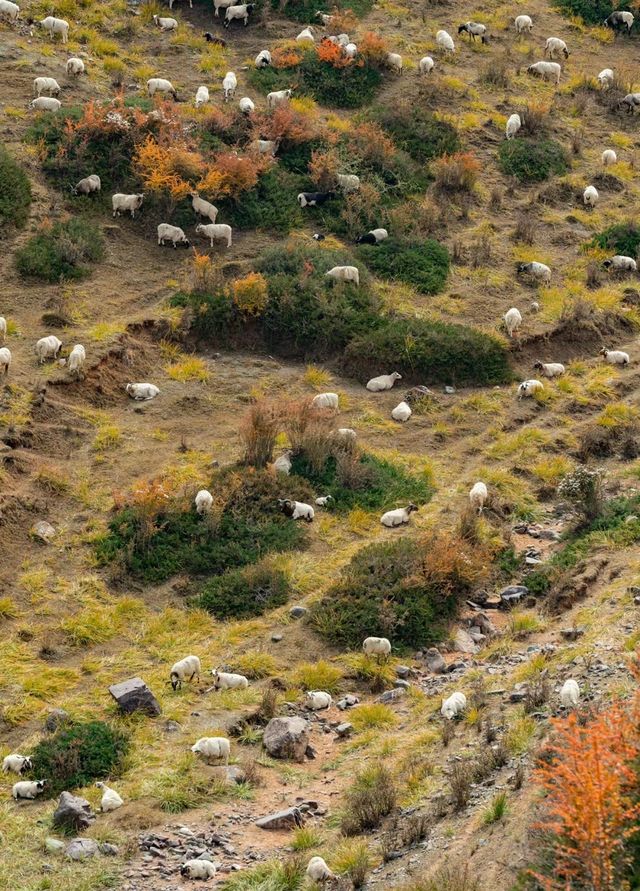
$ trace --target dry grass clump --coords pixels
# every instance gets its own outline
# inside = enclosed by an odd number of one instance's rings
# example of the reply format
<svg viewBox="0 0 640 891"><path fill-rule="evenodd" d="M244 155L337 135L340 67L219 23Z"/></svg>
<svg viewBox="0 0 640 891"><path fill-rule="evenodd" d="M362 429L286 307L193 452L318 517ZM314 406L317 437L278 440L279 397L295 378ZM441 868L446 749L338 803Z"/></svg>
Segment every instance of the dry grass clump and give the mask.
<svg viewBox="0 0 640 891"><path fill-rule="evenodd" d="M264 468L272 459L274 449L279 428L279 409L274 403L262 401L251 407L241 426L240 434L244 444L244 463L259 468Z"/></svg>
<svg viewBox="0 0 640 891"><path fill-rule="evenodd" d="M432 163L435 176L435 187L438 192L450 195L450 194L471 193L477 181L480 169L480 162L471 152L460 152L450 155L445 155Z"/></svg>
<svg viewBox="0 0 640 891"><path fill-rule="evenodd" d="M394 778L386 767L374 764L357 775L355 781L346 794L341 823L342 832L348 836L357 835L365 831L377 828L384 817L390 814L396 806L397 792Z"/></svg>

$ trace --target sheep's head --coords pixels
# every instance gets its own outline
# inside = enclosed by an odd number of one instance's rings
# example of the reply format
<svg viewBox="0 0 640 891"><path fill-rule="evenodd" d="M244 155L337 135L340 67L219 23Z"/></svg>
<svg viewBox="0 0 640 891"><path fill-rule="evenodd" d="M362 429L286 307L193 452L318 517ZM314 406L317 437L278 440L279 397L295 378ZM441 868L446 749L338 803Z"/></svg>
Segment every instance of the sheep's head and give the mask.
<svg viewBox="0 0 640 891"><path fill-rule="evenodd" d="M44 779L36 781L36 786L38 790L38 791L42 791L47 783L47 779Z"/></svg>
<svg viewBox="0 0 640 891"><path fill-rule="evenodd" d="M599 352L599 354L605 357L605 359L609 352L607 348L602 348Z"/></svg>
<svg viewBox="0 0 640 891"><path fill-rule="evenodd" d="M21 771L19 772L24 772L29 771L33 769L33 765L31 757L25 757L22 764Z"/></svg>
<svg viewBox="0 0 640 891"><path fill-rule="evenodd" d="M418 511L418 507L414 504L410 503L407 508L407 513L410 513Z"/></svg>
<svg viewBox="0 0 640 891"><path fill-rule="evenodd" d="M460 34L467 31L467 27L466 24L461 24L458 28L458 34Z"/></svg>
<svg viewBox="0 0 640 891"><path fill-rule="evenodd" d="M605 269L609 269L612 265L612 261L610 260L605 260L602 265Z"/></svg>
<svg viewBox="0 0 640 891"><path fill-rule="evenodd" d="M401 374L397 372L393 372L391 375L391 377L395 380L400 380L402 379L402 375Z"/></svg>
<svg viewBox="0 0 640 891"><path fill-rule="evenodd" d="M170 679L171 687L175 692L181 685L181 680L176 672L171 672Z"/></svg>
<svg viewBox="0 0 640 891"><path fill-rule="evenodd" d="M104 783L102 782L97 782L96 781L95 786L100 789L104 788Z"/></svg>
<svg viewBox="0 0 640 891"><path fill-rule="evenodd" d="M535 362L533 366L534 370L540 370L540 372L543 368L543 364L542 363L538 361L539 362Z"/></svg>

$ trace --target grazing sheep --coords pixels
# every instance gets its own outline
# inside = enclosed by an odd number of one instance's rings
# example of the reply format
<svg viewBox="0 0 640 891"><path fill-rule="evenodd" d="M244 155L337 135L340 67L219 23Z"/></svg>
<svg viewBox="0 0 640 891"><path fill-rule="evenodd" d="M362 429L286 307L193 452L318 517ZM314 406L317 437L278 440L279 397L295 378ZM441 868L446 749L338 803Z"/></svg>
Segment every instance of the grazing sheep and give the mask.
<svg viewBox="0 0 640 891"><path fill-rule="evenodd" d="M593 209L596 205L599 199L599 194L596 188L590 185L591 186L586 187L583 193L583 201L586 207Z"/></svg>
<svg viewBox="0 0 640 891"><path fill-rule="evenodd" d="M59 111L63 104L56 98L46 97L37 97L30 103L29 107L38 111L46 111L55 112Z"/></svg>
<svg viewBox="0 0 640 891"><path fill-rule="evenodd" d="M599 84L603 89L607 89L612 86L615 80L615 75L613 70L609 68L604 69L598 74L597 79Z"/></svg>
<svg viewBox="0 0 640 891"><path fill-rule="evenodd" d="M427 75L431 73L435 66L433 58L429 56L426 56L420 59L418 70L419 75Z"/></svg>
<svg viewBox="0 0 640 891"><path fill-rule="evenodd" d="M101 181L99 176L95 174L91 174L78 182L72 189L72 194L76 196L81 195L88 195L94 193L99 193L101 190Z"/></svg>
<svg viewBox="0 0 640 891"><path fill-rule="evenodd" d="M527 15L518 15L515 19L515 27L516 33L520 35L525 32L531 33L533 27L533 23L531 17Z"/></svg>
<svg viewBox="0 0 640 891"><path fill-rule="evenodd" d="M10 368L12 359L12 355L8 347L2 347L0 350L0 369L3 375L8 375Z"/></svg>
<svg viewBox="0 0 640 891"><path fill-rule="evenodd" d="M486 484L480 481L479 481L474 484L469 493L469 498L472 508L476 509L479 515L482 513L485 504L488 497L488 492Z"/></svg>
<svg viewBox="0 0 640 891"><path fill-rule="evenodd" d="M625 31L630 36L634 21L634 17L632 13L628 11L623 11L617 10L608 16L604 21L605 27L608 27L615 31Z"/></svg>
<svg viewBox="0 0 640 891"><path fill-rule="evenodd" d="M6 17L9 22L16 22L20 12L19 6L9 0L0 0L0 17Z"/></svg>
<svg viewBox="0 0 640 891"><path fill-rule="evenodd" d="M248 115L252 113L255 109L255 105L251 99L247 97L242 97L239 102L239 109L243 114Z"/></svg>
<svg viewBox="0 0 640 891"><path fill-rule="evenodd" d="M462 24L458 27L458 34L467 33L475 43L476 37L480 37L483 44L486 44L488 40L486 33L486 26L482 24L470 21Z"/></svg>
<svg viewBox="0 0 640 891"><path fill-rule="evenodd" d="M534 370L541 372L544 377L551 378L558 377L565 373L565 366L561 363L543 363L538 361L533 366Z"/></svg>
<svg viewBox="0 0 640 891"><path fill-rule="evenodd" d="M544 388L544 386L540 381L533 379L529 379L520 384L517 391L519 400L523 398L533 397L537 392L541 392Z"/></svg>
<svg viewBox="0 0 640 891"><path fill-rule="evenodd" d="M447 52L454 53L455 51L455 44L451 36L444 30L439 30L436 35L436 43L441 49Z"/></svg>
<svg viewBox="0 0 640 891"><path fill-rule="evenodd" d="M273 466L276 473L281 473L285 475L289 475L292 468L292 462L291 460L292 450L287 450L279 457L274 461Z"/></svg>
<svg viewBox="0 0 640 891"><path fill-rule="evenodd" d="M301 208L307 207L320 206L335 197L335 191L329 191L327 192L302 192L297 195L297 200Z"/></svg>
<svg viewBox="0 0 640 891"><path fill-rule="evenodd" d="M58 83L54 78L48 77L36 77L33 82L33 87L34 93L38 98L44 93L49 93L49 94L57 97L59 94L61 89Z"/></svg>
<svg viewBox="0 0 640 891"><path fill-rule="evenodd" d="M334 500L332 495L328 495L326 496L321 496L315 499L315 505L322 507L328 507L330 503Z"/></svg>
<svg viewBox="0 0 640 891"><path fill-rule="evenodd" d="M467 703L466 696L460 692L455 692L442 702L441 713L447 720L451 720L459 716L465 711Z"/></svg>
<svg viewBox="0 0 640 891"><path fill-rule="evenodd" d="M617 163L617 156L616 151L609 149L603 151L601 158L602 164L605 166L609 166L613 164Z"/></svg>
<svg viewBox="0 0 640 891"><path fill-rule="evenodd" d="M160 393L160 389L155 385L145 382L139 383L128 383L125 388L126 391L131 398L138 401L146 401L155 398Z"/></svg>
<svg viewBox="0 0 640 891"><path fill-rule="evenodd" d="M219 17L219 9L225 9L234 4L234 0L213 0L214 10L214 15Z"/></svg>
<svg viewBox="0 0 640 891"><path fill-rule="evenodd" d="M280 139L272 140L255 139L251 144L250 148L258 152L258 154L266 154L274 157L278 149L280 143Z"/></svg>
<svg viewBox="0 0 640 891"><path fill-rule="evenodd" d="M129 194L117 193L112 196L112 201L113 217L120 216L122 213L129 212L134 220L136 211L141 208L144 198L144 193L136 194Z"/></svg>
<svg viewBox="0 0 640 891"><path fill-rule="evenodd" d="M315 42L315 38L313 33L311 27L307 27L296 36L295 40L299 42Z"/></svg>
<svg viewBox="0 0 640 891"><path fill-rule="evenodd" d="M45 780L39 780L37 781L20 781L13 785L12 791L12 795L15 800L24 799L33 800L43 791L47 781Z"/></svg>
<svg viewBox="0 0 640 891"><path fill-rule="evenodd" d="M201 671L201 663L199 658L193 655L189 655L173 665L170 672L170 683L174 691L181 688L183 682L190 682L196 678L199 682Z"/></svg>
<svg viewBox="0 0 640 891"><path fill-rule="evenodd" d="M200 515L207 513L211 510L213 503L213 497L209 491L205 489L197 491L194 501L197 513Z"/></svg>
<svg viewBox="0 0 640 891"><path fill-rule="evenodd" d="M21 774L32 769L33 765L30 757L22 755L18 753L14 753L7 756L3 759L2 770L4 773L13 772L17 774Z"/></svg>
<svg viewBox="0 0 640 891"><path fill-rule="evenodd" d="M306 693L304 705L308 710L321 710L330 708L332 704L332 698L329 693L322 691L310 691Z"/></svg>
<svg viewBox="0 0 640 891"><path fill-rule="evenodd" d="M310 524L313 521L315 513L313 507L305 503L286 499L278 499L278 504L284 515L294 520L303 519Z"/></svg>
<svg viewBox="0 0 640 891"><path fill-rule="evenodd" d="M356 240L356 244L366 244L377 245L379 244L388 237L388 231L383 228L376 228L361 236Z"/></svg>
<svg viewBox="0 0 640 891"><path fill-rule="evenodd" d="M227 248L232 246L232 228L226 224L207 224L209 225L198 224L195 229L196 233L202 235L210 240L210 246L213 247L215 240L225 240Z"/></svg>
<svg viewBox="0 0 640 891"><path fill-rule="evenodd" d="M626 366L630 363L630 358L628 353L618 350L609 350L604 348L599 352L609 364Z"/></svg>
<svg viewBox="0 0 640 891"><path fill-rule="evenodd" d="M412 411L408 403L404 400L394 408L391 413L392 419L401 422L406 422L412 416Z"/></svg>
<svg viewBox="0 0 640 891"><path fill-rule="evenodd" d="M4 342L7 334L7 323L6 319L2 316L0 316L0 342Z"/></svg>
<svg viewBox="0 0 640 891"><path fill-rule="evenodd" d="M223 47L223 48L227 46L227 41L222 38L213 35L209 32L204 32L203 36L208 43L212 43L219 46Z"/></svg>
<svg viewBox="0 0 640 891"><path fill-rule="evenodd" d="M520 129L522 125L522 121L519 114L515 113L508 118L506 126L506 138L509 140L513 138Z"/></svg>
<svg viewBox="0 0 640 891"><path fill-rule="evenodd" d="M219 737L205 737L200 739L191 747L191 751L195 754L200 755L207 761L214 759L224 759L225 766L228 764L230 753L230 743L227 738Z"/></svg>
<svg viewBox="0 0 640 891"><path fill-rule="evenodd" d="M580 691L578 683L573 679L567 679L563 685L560 692L560 698L562 706L567 709L574 708L578 705L580 698Z"/></svg>
<svg viewBox="0 0 640 891"><path fill-rule="evenodd" d="M556 55L561 53L565 59L569 59L569 52L566 43L558 37L549 37L545 44L545 55L548 55L548 59L553 59Z"/></svg>
<svg viewBox="0 0 640 891"><path fill-rule="evenodd" d="M292 89L286 89L272 92L267 95L267 106L270 111L281 105L286 104L292 95Z"/></svg>
<svg viewBox="0 0 640 891"><path fill-rule="evenodd" d="M195 99L195 107L198 108L202 107L204 104L208 103L210 98L208 88L204 85L202 85L197 88Z"/></svg>
<svg viewBox="0 0 640 891"><path fill-rule="evenodd" d="M637 262L633 258L622 255L616 255L611 258L604 261L602 265L606 269L621 272L637 272Z"/></svg>
<svg viewBox="0 0 640 891"><path fill-rule="evenodd" d="M237 79L234 72L227 72L222 82L224 101L226 102L233 98L234 98L237 87Z"/></svg>
<svg viewBox="0 0 640 891"><path fill-rule="evenodd" d="M628 114L633 114L636 109L640 107L640 92L636 92L634 93L630 93L628 94L620 100L620 105L625 107Z"/></svg>
<svg viewBox="0 0 640 891"><path fill-rule="evenodd" d="M327 392L315 396L312 401L312 405L317 408L325 408L332 409L337 411L339 407L339 398L338 394Z"/></svg>
<svg viewBox="0 0 640 891"><path fill-rule="evenodd" d="M214 689L221 690L246 689L249 685L248 679L243 675L213 670L210 672L214 679Z"/></svg>
<svg viewBox="0 0 640 891"><path fill-rule="evenodd" d="M329 868L323 858L318 856L315 856L310 859L306 869L306 876L312 881L320 884L336 877Z"/></svg>
<svg viewBox="0 0 640 891"><path fill-rule="evenodd" d="M161 17L157 15L153 15L153 22L155 26L159 27L162 32L166 32L173 31L178 29L178 22L176 19L168 17Z"/></svg>
<svg viewBox="0 0 640 891"><path fill-rule="evenodd" d="M104 813L116 810L124 804L124 802L120 795L113 789L107 786L102 782L95 782L96 787L103 791L101 802L101 811Z"/></svg>
<svg viewBox="0 0 640 891"><path fill-rule="evenodd" d="M530 65L527 69L527 73L534 76L540 77L544 80L550 79L554 79L557 86L560 82L560 78L562 70L560 64L554 62L540 61Z"/></svg>
<svg viewBox="0 0 640 891"><path fill-rule="evenodd" d="M337 179L339 187L346 193L356 191L360 189L360 178L354 174L337 174Z"/></svg>
<svg viewBox="0 0 640 891"><path fill-rule="evenodd" d="M324 26L329 26L333 22L334 16L324 13L320 11L315 12L315 17L319 19Z"/></svg>
<svg viewBox="0 0 640 891"><path fill-rule="evenodd" d="M54 335L50 335L42 338L37 341L35 348L39 363L42 364L48 359L56 359L63 343Z"/></svg>
<svg viewBox="0 0 640 891"><path fill-rule="evenodd" d="M406 508L400 508L388 511L384 514L382 516L380 520L381 524L390 528L394 528L409 523L410 519L410 514L418 510L418 507L411 502Z"/></svg>
<svg viewBox="0 0 640 891"><path fill-rule="evenodd" d="M237 5L227 7L224 22L224 27L228 28L231 21L236 20L242 20L246 28L247 24L248 26L249 15L253 10L255 5L252 3L247 4Z"/></svg>
<svg viewBox="0 0 640 891"><path fill-rule="evenodd" d="M387 638L373 637L367 637L364 641L362 647L364 653L369 656L388 657L391 653L391 643Z"/></svg>
<svg viewBox="0 0 640 891"><path fill-rule="evenodd" d="M270 51L264 49L255 57L254 64L257 69L261 69L271 65L272 57Z"/></svg>
<svg viewBox="0 0 640 891"><path fill-rule="evenodd" d="M86 359L86 352L84 346L81 344L75 344L66 361L66 366L71 373L80 376L81 371Z"/></svg>
<svg viewBox="0 0 640 891"><path fill-rule="evenodd" d="M152 78L147 81L147 89L149 97L152 97L156 92L170 94L176 102L178 98L177 92L172 84L169 80L161 78Z"/></svg>
<svg viewBox="0 0 640 891"><path fill-rule="evenodd" d="M377 392L389 390L393 387L396 381L402 379L402 375L397 372L393 372L393 373L372 378L366 383L366 389L372 392Z"/></svg>
<svg viewBox="0 0 640 891"><path fill-rule="evenodd" d="M550 284L551 280L551 269L546 265L536 261L525 263L520 263L517 268L518 274L526 274L537 280L546 284Z"/></svg>
<svg viewBox="0 0 640 891"><path fill-rule="evenodd" d="M157 238L159 246L164 246L166 240L170 241L175 250L178 244L189 248L190 244L182 228L165 223L160 223L157 228Z"/></svg>
<svg viewBox="0 0 640 891"><path fill-rule="evenodd" d="M54 39L56 34L61 35L62 43L66 44L68 40L69 24L65 20L59 19L53 16L48 16L38 23L48 32L51 39Z"/></svg>
<svg viewBox="0 0 640 891"><path fill-rule="evenodd" d="M513 307L506 312L503 318L508 336L511 338L516 330L519 328L522 323L522 318L521 314L517 308Z"/></svg>
<svg viewBox="0 0 640 891"><path fill-rule="evenodd" d="M193 879L207 880L214 877L217 871L216 867L213 862L205 859L192 859L185 862L180 868L180 873L182 877Z"/></svg>
<svg viewBox="0 0 640 891"><path fill-rule="evenodd" d="M355 58L357 54L357 44L350 42L344 48L345 55L349 58Z"/></svg>
<svg viewBox="0 0 640 891"><path fill-rule="evenodd" d="M398 74L402 74L403 66L403 61L401 55L394 53L388 52L385 59L385 65L391 70Z"/></svg>
<svg viewBox="0 0 640 891"><path fill-rule="evenodd" d="M209 219L211 223L215 224L218 213L218 209L211 203L201 198L197 192L191 192L190 196L192 199L192 207L198 217L205 217Z"/></svg>
<svg viewBox="0 0 640 891"><path fill-rule="evenodd" d="M355 442L357 435L355 430L351 428L338 428L336 431L336 435L348 441Z"/></svg>
<svg viewBox="0 0 640 891"><path fill-rule="evenodd" d="M337 282L349 282L359 286L359 271L357 267L353 266L336 266L325 273L325 276Z"/></svg>

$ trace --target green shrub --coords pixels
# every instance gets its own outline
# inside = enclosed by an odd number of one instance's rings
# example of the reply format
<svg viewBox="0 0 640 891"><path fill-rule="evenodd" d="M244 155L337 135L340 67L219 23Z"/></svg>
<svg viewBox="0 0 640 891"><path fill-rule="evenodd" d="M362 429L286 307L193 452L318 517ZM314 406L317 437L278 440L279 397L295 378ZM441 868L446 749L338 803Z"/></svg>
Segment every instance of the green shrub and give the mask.
<svg viewBox="0 0 640 891"><path fill-rule="evenodd" d="M395 238L388 238L378 245L361 245L358 252L370 269L381 277L391 281L398 280L411 285L421 294L436 294L442 290L446 282L449 270L449 255L447 249L438 242L432 239L419 242L402 243Z"/></svg>
<svg viewBox="0 0 640 891"><path fill-rule="evenodd" d="M610 0L552 0L552 5L568 16L579 16L585 23L593 25L600 25L616 8ZM623 6L620 8L627 8Z"/></svg>
<svg viewBox="0 0 640 891"><path fill-rule="evenodd" d="M34 777L47 779L44 795L49 798L57 797L62 791L85 786L94 781L118 775L128 748L128 738L120 731L101 721L92 721L67 725L36 745L31 754Z"/></svg>
<svg viewBox="0 0 640 891"><path fill-rule="evenodd" d="M32 197L30 180L24 171L1 144L0 147L0 224L4 225L8 223L18 228L22 228L27 221Z"/></svg>
<svg viewBox="0 0 640 891"><path fill-rule="evenodd" d="M523 138L503 141L499 149L499 163L502 170L505 174L512 175L522 182L539 182L545 180L551 175L561 175L567 172L568 166L568 159L565 151L559 143L551 139Z"/></svg>
<svg viewBox="0 0 640 891"><path fill-rule="evenodd" d="M37 278L49 282L56 282L66 279L79 279L88 276L91 270L87 264L97 262L102 258L104 251L103 237L99 229L91 223L75 216L66 222L56 223L49 228L43 229L16 252L16 266L21 276Z"/></svg>
<svg viewBox="0 0 640 891"><path fill-rule="evenodd" d="M218 619L246 618L262 615L268 610L287 603L290 590L289 579L283 571L263 566L252 566L237 570L229 570L222 575L214 578L205 585L196 604L211 613Z"/></svg>
<svg viewBox="0 0 640 891"><path fill-rule="evenodd" d="M385 105L384 107L375 109L373 113L374 118L393 138L397 146L407 152L414 160L424 163L441 156L455 154L460 148L460 140L456 129L449 123L436 119L429 110L417 103L401 102Z"/></svg>
<svg viewBox="0 0 640 891"><path fill-rule="evenodd" d="M638 252L640 247L640 226L630 221L611 226L596 235L589 244L590 247L597 247L610 250L615 253L634 258L638 256Z"/></svg>
<svg viewBox="0 0 640 891"><path fill-rule="evenodd" d="M385 766L373 765L365 769L357 775L352 785L346 794L341 823L341 829L344 835L349 836L376 829L381 823L384 817L388 816L396 806L397 796L396 784L392 775Z"/></svg>
<svg viewBox="0 0 640 891"><path fill-rule="evenodd" d="M299 891L304 887L305 879L306 860L295 857L288 860L280 859L265 862L254 867L245 869L230 876L221 887L223 891Z"/></svg>
<svg viewBox="0 0 640 891"><path fill-rule="evenodd" d="M318 21L315 16L316 10L328 13L338 10L351 10L357 17L362 18L370 12L373 6L373 0L318 0L287 0L283 4L282 0L271 0L271 7L291 19L307 24Z"/></svg>
<svg viewBox="0 0 640 891"><path fill-rule="evenodd" d="M219 204L223 216L234 228L245 229L258 229L286 233L302 225L301 210L297 200L299 182L296 177L276 166L263 175L254 189L244 192L236 202L224 201Z"/></svg>

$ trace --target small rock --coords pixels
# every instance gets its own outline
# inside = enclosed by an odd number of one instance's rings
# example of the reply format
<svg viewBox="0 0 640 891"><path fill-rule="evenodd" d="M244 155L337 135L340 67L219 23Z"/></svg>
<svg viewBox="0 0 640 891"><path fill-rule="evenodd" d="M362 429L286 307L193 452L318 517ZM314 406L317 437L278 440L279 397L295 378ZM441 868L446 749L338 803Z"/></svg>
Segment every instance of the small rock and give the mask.
<svg viewBox="0 0 640 891"><path fill-rule="evenodd" d="M455 387L448 385L444 387L444 392L449 395L453 395L456 391Z"/></svg>
<svg viewBox="0 0 640 891"><path fill-rule="evenodd" d="M117 856L119 853L119 847L110 843L104 842L99 845L99 849L101 853L105 856Z"/></svg>
<svg viewBox="0 0 640 891"><path fill-rule="evenodd" d="M529 530L528 524L521 523L513 527L513 531L518 534L527 534Z"/></svg>
<svg viewBox="0 0 640 891"><path fill-rule="evenodd" d="M302 718L298 717L276 717L271 720L265 729L263 737L263 744L269 755L279 759L291 759L301 763L304 759L306 750L309 745L309 723Z"/></svg>
<svg viewBox="0 0 640 891"><path fill-rule="evenodd" d="M97 842L90 838L75 838L67 845L66 852L66 856L75 861L81 861L93 857L98 853L99 849Z"/></svg>
<svg viewBox="0 0 640 891"><path fill-rule="evenodd" d="M348 694L336 703L336 704L339 709L343 710L354 707L356 705L360 702L359 698L353 694Z"/></svg>
<svg viewBox="0 0 640 891"><path fill-rule="evenodd" d="M446 670L446 663L439 651L434 647L427 649L425 656L425 661L429 670L436 674L443 674Z"/></svg>
<svg viewBox="0 0 640 891"><path fill-rule="evenodd" d="M400 678L406 679L410 674L411 669L407 666L401 665L397 665L395 671L396 671L396 675Z"/></svg>
<svg viewBox="0 0 640 891"><path fill-rule="evenodd" d="M541 565L543 561L537 558L536 558L528 556L525 559L525 565L530 566L534 566Z"/></svg>
<svg viewBox="0 0 640 891"><path fill-rule="evenodd" d="M225 767L225 779L230 785L244 783L246 780L246 776L243 770L235 766Z"/></svg>
<svg viewBox="0 0 640 891"><path fill-rule="evenodd" d="M315 760L317 756L317 751L313 746L309 744L305 750L305 756L311 760Z"/></svg>
<svg viewBox="0 0 640 891"><path fill-rule="evenodd" d="M283 635L280 633L272 633L271 637L271 641L274 642L281 642L283 639Z"/></svg>
<svg viewBox="0 0 640 891"><path fill-rule="evenodd" d="M156 698L141 678L135 677L109 687L109 691L122 711L127 714L140 711L152 716L161 715L161 708Z"/></svg>
<svg viewBox="0 0 640 891"><path fill-rule="evenodd" d="M57 853L62 852L65 848L65 843L59 840L52 837L47 837L45 840L45 848L47 852L52 853Z"/></svg>
<svg viewBox="0 0 640 891"><path fill-rule="evenodd" d="M570 641L574 641L585 634L585 627L574 627L566 629L561 629L560 632L561 636L566 640Z"/></svg>
<svg viewBox="0 0 640 891"><path fill-rule="evenodd" d="M353 731L353 725L348 722L343 722L336 727L335 731L338 736L342 738L349 736Z"/></svg>
<svg viewBox="0 0 640 891"><path fill-rule="evenodd" d="M177 722L173 720L168 720L164 723L163 728L165 732L170 733L178 732L182 730L181 725Z"/></svg>
<svg viewBox="0 0 640 891"><path fill-rule="evenodd" d="M259 828L266 830L271 830L290 829L302 827L304 822L302 812L296 807L292 807L285 810L266 816L255 821L255 825Z"/></svg>
<svg viewBox="0 0 640 891"><path fill-rule="evenodd" d="M398 689L407 689L411 687L410 683L406 680L400 678L395 680L394 687Z"/></svg>
<svg viewBox="0 0 640 891"><path fill-rule="evenodd" d="M447 672L452 673L466 668L465 662L459 661L454 661L447 666Z"/></svg>
<svg viewBox="0 0 640 891"><path fill-rule="evenodd" d="M63 791L60 796L58 805L53 815L52 821L54 827L63 829L65 831L80 831L87 828L95 820L95 816L91 810L90 803L83 798L73 795L67 791Z"/></svg>
<svg viewBox="0 0 640 891"><path fill-rule="evenodd" d="M554 530L540 530L540 539L556 542L561 541L561 534Z"/></svg>
<svg viewBox="0 0 640 891"><path fill-rule="evenodd" d="M406 690L401 687L384 692L381 696L378 697L376 701L380 703L387 703L396 701L401 698L406 694Z"/></svg>
<svg viewBox="0 0 640 891"><path fill-rule="evenodd" d="M509 695L509 701L513 703L519 703L525 700L526 694L525 690L513 690Z"/></svg>
<svg viewBox="0 0 640 891"><path fill-rule="evenodd" d="M51 733L55 732L58 728L69 720L69 714L63 709L57 708L49 712L45 721L45 730Z"/></svg>
<svg viewBox="0 0 640 891"><path fill-rule="evenodd" d="M289 615L293 618L298 619L304 617L308 611L306 607L300 606L292 606L289 611Z"/></svg>
<svg viewBox="0 0 640 891"><path fill-rule="evenodd" d="M42 520L35 522L31 529L31 535L32 537L41 541L45 544L49 544L56 534L55 528L48 522Z"/></svg>
<svg viewBox="0 0 640 891"><path fill-rule="evenodd" d="M632 585L627 588L627 593L640 596L640 586L638 586Z"/></svg>
<svg viewBox="0 0 640 891"><path fill-rule="evenodd" d="M478 649L471 636L463 628L458 628L455 635L454 642L455 651L467 654L473 654L477 653Z"/></svg>

